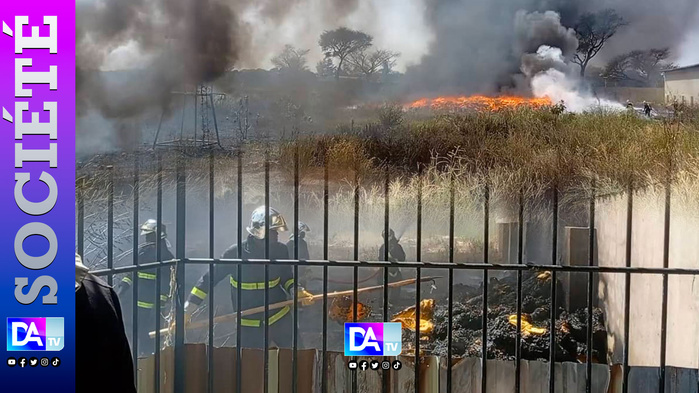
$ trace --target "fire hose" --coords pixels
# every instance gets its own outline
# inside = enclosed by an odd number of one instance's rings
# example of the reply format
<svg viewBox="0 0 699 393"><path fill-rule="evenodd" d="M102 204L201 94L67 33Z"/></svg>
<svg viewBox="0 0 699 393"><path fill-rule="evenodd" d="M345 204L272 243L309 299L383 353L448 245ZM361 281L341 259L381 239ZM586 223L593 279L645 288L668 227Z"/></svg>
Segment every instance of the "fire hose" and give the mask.
<svg viewBox="0 0 699 393"><path fill-rule="evenodd" d="M216 317L212 320L215 323L229 322L237 319L238 313L234 313ZM354 296L354 290L348 290L344 291L338 291L326 294L328 300L329 299L345 296ZM265 305L241 311L239 315L242 317L259 313L265 311ZM268 306L269 311L282 308L294 304L296 300L288 300L281 302L275 303ZM417 282L417 279L409 279L388 284L387 287L392 288L406 286ZM209 321L205 320L191 323L185 326L186 329L192 330L208 326ZM384 285L375 286L358 289L356 294L379 290L384 288ZM160 335L168 334L175 326L175 323L171 327L160 329ZM421 278L419 282L433 281L441 277L433 276ZM324 294L320 294L309 297L312 301L323 299ZM156 331L151 331L148 335L152 338L156 336Z"/></svg>

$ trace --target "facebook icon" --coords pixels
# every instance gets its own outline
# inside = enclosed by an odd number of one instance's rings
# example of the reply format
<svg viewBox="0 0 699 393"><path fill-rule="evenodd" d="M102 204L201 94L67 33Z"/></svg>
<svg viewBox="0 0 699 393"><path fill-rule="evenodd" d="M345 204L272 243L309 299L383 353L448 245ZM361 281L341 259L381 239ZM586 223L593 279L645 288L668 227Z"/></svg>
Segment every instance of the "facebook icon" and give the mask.
<svg viewBox="0 0 699 393"><path fill-rule="evenodd" d="M344 328L345 341L344 344L344 352L345 356L399 356L402 350L402 327L401 323L345 323Z"/></svg>

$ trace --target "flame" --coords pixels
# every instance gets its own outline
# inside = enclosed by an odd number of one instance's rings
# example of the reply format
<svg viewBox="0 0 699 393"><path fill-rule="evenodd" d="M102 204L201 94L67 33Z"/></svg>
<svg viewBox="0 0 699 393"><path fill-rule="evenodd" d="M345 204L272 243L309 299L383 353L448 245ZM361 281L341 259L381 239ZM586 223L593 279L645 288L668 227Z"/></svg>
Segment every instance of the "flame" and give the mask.
<svg viewBox="0 0 699 393"><path fill-rule="evenodd" d="M426 299L421 301L420 306L419 330L422 335L429 335L433 331L434 325L432 321L434 308L434 299ZM416 331L416 306L411 306L396 314L391 320L391 322L398 322L402 323L403 328L413 331Z"/></svg>
<svg viewBox="0 0 699 393"><path fill-rule="evenodd" d="M521 329L523 336L534 335L541 335L546 334L547 330L546 328L542 328L533 326L530 319L528 315L522 315L521 320ZM508 317L509 323L515 326L517 325L517 314L513 314Z"/></svg>
<svg viewBox="0 0 699 393"><path fill-rule="evenodd" d="M505 96L491 97L480 95L472 96L446 96L434 98L422 98L406 105L406 109L422 109L426 108L434 110L474 109L479 110L487 110L494 111L507 108L529 107L536 108L553 105L551 99L547 97L537 98L531 98L515 96Z"/></svg>

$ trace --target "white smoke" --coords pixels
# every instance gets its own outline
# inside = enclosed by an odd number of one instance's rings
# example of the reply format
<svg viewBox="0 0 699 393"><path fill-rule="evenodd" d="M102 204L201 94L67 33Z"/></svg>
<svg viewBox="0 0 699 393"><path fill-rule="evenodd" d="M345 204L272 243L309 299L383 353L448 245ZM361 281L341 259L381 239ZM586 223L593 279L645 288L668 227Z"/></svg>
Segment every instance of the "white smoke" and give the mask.
<svg viewBox="0 0 699 393"><path fill-rule="evenodd" d="M556 103L563 102L567 110L578 113L598 109L618 111L625 110L622 104L593 96L583 85L581 81L572 70L571 65L564 59L561 49L543 45L539 48L536 54L527 55L523 60L522 70L529 78L532 91L535 96L540 98L547 97ZM549 65L545 70L531 74L532 66L526 65L537 61L541 64Z"/></svg>

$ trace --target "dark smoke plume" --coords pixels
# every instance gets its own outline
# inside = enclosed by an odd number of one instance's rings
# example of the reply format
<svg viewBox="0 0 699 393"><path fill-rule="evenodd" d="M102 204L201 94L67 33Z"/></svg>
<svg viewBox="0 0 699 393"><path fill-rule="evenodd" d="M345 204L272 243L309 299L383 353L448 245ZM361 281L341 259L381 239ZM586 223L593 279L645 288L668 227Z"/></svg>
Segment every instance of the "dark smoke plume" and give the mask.
<svg viewBox="0 0 699 393"><path fill-rule="evenodd" d="M216 79L234 64L238 58L239 46L245 36L239 31L236 17L228 4L218 0L106 0L91 2L82 2L77 4L77 68L78 109L83 112L93 106L109 119L129 118L142 113L153 107L168 109L172 91ZM111 51L127 44L133 44L150 59L142 69L123 75L107 75L97 72Z"/></svg>
<svg viewBox="0 0 699 393"><path fill-rule="evenodd" d="M535 53L540 45L559 46L567 57L573 41L565 38L557 45L545 36L550 33L555 33L556 23L543 23L538 31L521 31L517 12L525 11L524 15L535 12L545 20L546 11L554 11L560 15L560 25L569 28L574 26L578 18L585 12L594 12L607 8L613 8L629 23L608 44L596 60L601 61L620 53L636 49L647 49L651 47L669 47L678 52L684 36L691 27L691 22L699 8L699 2L695 0L669 0L661 2L654 0L425 0L427 7L426 19L434 32L435 38L427 54L418 65L409 68L407 74L412 92L421 93L429 92L446 94L497 93L516 87L523 53Z"/></svg>

